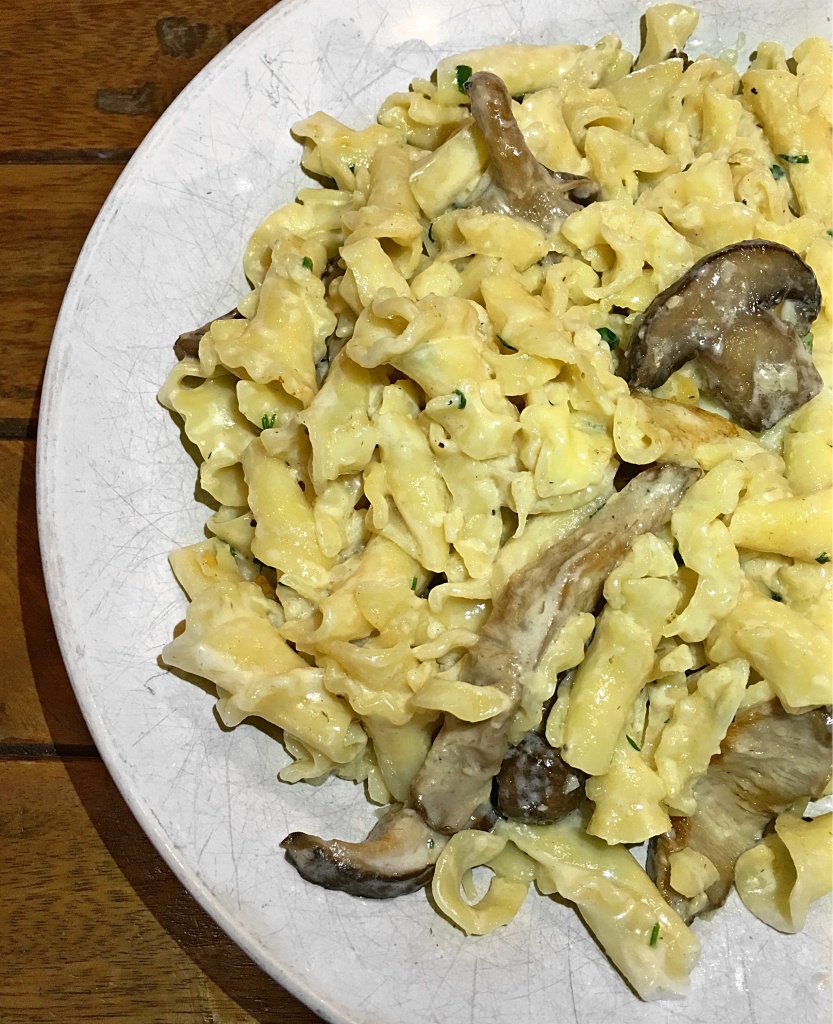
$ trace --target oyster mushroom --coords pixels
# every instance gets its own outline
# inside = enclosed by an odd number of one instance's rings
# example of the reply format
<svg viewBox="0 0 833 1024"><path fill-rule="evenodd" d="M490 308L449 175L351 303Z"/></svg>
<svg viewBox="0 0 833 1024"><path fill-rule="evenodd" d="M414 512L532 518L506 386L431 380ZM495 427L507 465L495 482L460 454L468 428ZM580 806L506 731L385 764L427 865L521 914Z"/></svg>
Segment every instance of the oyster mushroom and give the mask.
<svg viewBox="0 0 833 1024"><path fill-rule="evenodd" d="M464 85L470 98L472 115L484 138L491 158L493 182L475 202L484 212L502 213L531 222L549 234L568 216L582 207L571 196L586 202L595 198L599 187L588 178L567 173L551 171L533 156L511 111L511 98L502 79L490 72L475 72Z"/></svg>
<svg viewBox="0 0 833 1024"><path fill-rule="evenodd" d="M651 390L660 386L683 364L696 357L707 378L708 386L740 425L754 431L768 428L818 394L823 382L802 340L820 311L821 292L813 271L792 249L766 240L749 240L733 244L704 257L671 286L657 296L636 324L628 352L628 376L632 387ZM780 317L775 308L783 305Z"/></svg>
<svg viewBox="0 0 833 1024"><path fill-rule="evenodd" d="M431 879L436 861L447 839L433 832L414 811L396 806L381 819L363 842L352 843L335 840L326 841L302 832L290 833L281 844L287 854L287 858L306 880L325 888L340 890L352 895L381 899L405 895L422 887Z"/></svg>
<svg viewBox="0 0 833 1024"><path fill-rule="evenodd" d="M825 787L831 768L830 708L819 708L801 715L789 715L776 700L754 705L738 716L729 729L720 750L693 789L698 808L691 817L672 818L673 829L651 841L647 869L667 901L687 923L699 913L722 906L730 890L738 857L759 842L770 822L799 799L816 799ZM688 848L709 858L720 876L706 891L705 898L686 899L670 887L671 854Z"/></svg>
<svg viewBox="0 0 833 1024"><path fill-rule="evenodd" d="M226 313L213 319L197 329L183 333L179 336L174 344L174 351L178 359L199 358L199 345L202 338L210 329L213 322L218 320L243 319L242 315L236 307Z"/></svg>
<svg viewBox="0 0 833 1024"><path fill-rule="evenodd" d="M497 803L500 813L506 817L529 824L539 824L555 822L578 807L584 798L584 774L566 764L557 750L538 732L531 731L517 744L507 751L497 777Z"/></svg>
<svg viewBox="0 0 833 1024"><path fill-rule="evenodd" d="M536 561L513 575L499 597L475 647L466 658L464 678L479 685L494 684L510 694L513 704L507 712L481 723L464 723L448 715L412 787L412 808L395 806L377 825L363 843L328 841L303 833L291 833L282 843L288 858L306 880L322 886L372 898L387 898L410 893L430 880L445 837L463 828L490 829L495 820L489 804L492 780L500 768L505 753L507 729L521 696L521 675L536 664L548 642L574 611L589 610L596 604L604 580L638 534L655 530L665 523L689 486L699 475L699 471L668 464L643 471L581 528L543 553Z"/></svg>
<svg viewBox="0 0 833 1024"><path fill-rule="evenodd" d="M498 597L476 643L464 659L459 677L476 685L495 685L510 696L509 709L481 723L465 723L448 714L411 788L413 805L433 829L450 835L464 827L475 809L489 798L493 777L499 772L506 751L508 727L520 700L522 675L534 668L545 648L573 612L590 611L597 602L605 579L631 546L636 536L656 530L665 524L699 471L669 464L643 470L580 528L542 553L536 561L514 573Z"/></svg>

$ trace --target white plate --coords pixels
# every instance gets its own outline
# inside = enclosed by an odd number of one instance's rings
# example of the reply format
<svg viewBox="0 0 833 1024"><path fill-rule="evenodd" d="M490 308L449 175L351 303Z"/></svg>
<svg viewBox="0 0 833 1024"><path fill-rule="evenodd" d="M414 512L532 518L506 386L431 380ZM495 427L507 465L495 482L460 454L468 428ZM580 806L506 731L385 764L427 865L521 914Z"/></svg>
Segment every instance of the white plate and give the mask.
<svg viewBox="0 0 833 1024"><path fill-rule="evenodd" d="M186 604L165 560L170 549L200 539L208 512L194 500L195 469L170 418L154 398L173 361L174 337L231 307L246 288L240 267L246 238L264 214L291 198L304 181L288 126L320 108L357 127L369 123L384 96L431 72L439 58L470 47L507 41L592 41L613 30L638 47L637 7L623 0L585 0L579 6L532 0L472 4L467 0L402 0L389 8L376 0L284 0L218 57L169 109L125 170L94 226L70 283L50 355L40 424L39 519L50 600L64 658L96 743L134 814L182 881L231 936L273 976L330 1021L375 1024L518 1024L556 1019L564 1024L707 1022L776 1022L801 1008L803 1024L829 1019L829 913L816 909L802 937L783 937L760 925L733 900L713 922L695 925L704 949L687 1002L644 1005L637 1000L570 909L532 895L513 925L487 937L466 939L430 909L424 892L396 901L365 901L307 886L285 862L277 843L294 828L353 839L364 835L372 816L358 788L336 780L318 788L276 782L285 756L279 744L251 725L221 732L208 693L158 668L157 658ZM773 37L792 45L808 34L829 32L822 4L793 0L760 0L745 11L704 2L693 52L735 44L742 30L749 44Z"/></svg>

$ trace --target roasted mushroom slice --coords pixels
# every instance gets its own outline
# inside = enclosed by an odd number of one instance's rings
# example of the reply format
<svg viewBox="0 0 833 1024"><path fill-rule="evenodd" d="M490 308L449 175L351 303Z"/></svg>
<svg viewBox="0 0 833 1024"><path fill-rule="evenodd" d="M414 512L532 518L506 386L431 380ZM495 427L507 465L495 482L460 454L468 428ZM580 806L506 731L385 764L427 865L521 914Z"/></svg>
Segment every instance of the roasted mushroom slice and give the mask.
<svg viewBox="0 0 833 1024"><path fill-rule="evenodd" d="M831 770L830 709L820 708L801 715L789 715L776 700L754 705L738 716L727 733L720 750L693 789L698 808L691 817L672 818L673 829L652 841L647 868L665 898L687 923L697 914L722 906L730 890L738 857L760 841L768 824L798 800L818 798L825 786ZM671 888L671 855L688 848L709 858L720 876L705 892L706 900L687 899Z"/></svg>
<svg viewBox="0 0 833 1024"><path fill-rule="evenodd" d="M199 357L199 345L202 338L210 329L212 323L217 320L243 319L242 315L236 307L226 313L215 318L198 328L184 333L179 336L174 344L174 352L178 359Z"/></svg>
<svg viewBox="0 0 833 1024"><path fill-rule="evenodd" d="M477 685L495 685L511 697L508 710L481 723L465 723L448 714L412 786L412 803L433 829L450 835L464 827L475 809L489 797L493 777L499 772L507 747L507 730L521 695L522 674L534 668L547 645L573 613L593 609L606 577L628 550L637 535L654 531L665 524L699 471L669 464L644 470L579 529L544 552L536 561L514 573L498 597L475 645L468 653L460 670L460 678Z"/></svg>
<svg viewBox="0 0 833 1024"><path fill-rule="evenodd" d="M511 111L511 98L502 79L490 72L476 72L464 85L470 97L472 115L482 133L491 157L493 182L485 192L476 199L476 204L485 212L502 213L528 221L550 234L568 215L582 208L577 199L586 203L596 197L598 186L587 178L563 172L552 172L533 156Z"/></svg>
<svg viewBox="0 0 833 1024"><path fill-rule="evenodd" d="M506 817L529 824L553 823L578 807L584 798L584 774L565 763L556 749L539 733L531 731L517 744L507 751L497 777L497 802L500 813Z"/></svg>
<svg viewBox="0 0 833 1024"><path fill-rule="evenodd" d="M306 880L326 888L344 891L351 895L382 899L408 894L424 886L432 877L435 863L447 839L432 831L414 811L396 806L381 819L363 842L351 843L338 840L325 841L315 836L300 832L290 833L281 844L287 854L287 858Z"/></svg>
<svg viewBox="0 0 833 1024"><path fill-rule="evenodd" d="M792 249L767 240L749 240L730 245L701 259L675 283L657 296L637 323L628 351L628 375L632 388L655 389L686 362L696 357L706 376L709 387L741 426L754 430L766 429L816 395L823 383L803 340L820 310L821 292L813 271Z"/></svg>

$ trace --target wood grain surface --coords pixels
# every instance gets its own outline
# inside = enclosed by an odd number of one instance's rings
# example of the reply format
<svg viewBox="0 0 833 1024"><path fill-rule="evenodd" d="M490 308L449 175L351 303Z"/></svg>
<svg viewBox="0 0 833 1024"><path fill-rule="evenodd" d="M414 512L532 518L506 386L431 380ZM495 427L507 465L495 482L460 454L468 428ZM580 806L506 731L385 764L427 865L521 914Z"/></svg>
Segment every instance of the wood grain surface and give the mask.
<svg viewBox="0 0 833 1024"><path fill-rule="evenodd" d="M40 389L53 328L70 274L92 222L131 153L171 100L226 43L272 5L268 0L178 0L174 6L153 0L51 0L46 4L9 0L0 6L0 376L0 900L0 1024L101 1022L105 1024L313 1024L320 1019L271 980L232 943L184 890L136 824L100 760L73 695L52 627L40 563L35 508L35 459Z"/></svg>

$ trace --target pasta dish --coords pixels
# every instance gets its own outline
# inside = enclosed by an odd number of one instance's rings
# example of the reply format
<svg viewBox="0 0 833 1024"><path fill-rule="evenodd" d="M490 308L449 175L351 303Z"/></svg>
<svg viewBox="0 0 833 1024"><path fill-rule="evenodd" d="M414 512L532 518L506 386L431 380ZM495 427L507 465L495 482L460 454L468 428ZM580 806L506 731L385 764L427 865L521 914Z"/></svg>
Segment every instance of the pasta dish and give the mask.
<svg viewBox="0 0 833 1024"><path fill-rule="evenodd" d="M171 566L190 600L185 622L162 653L167 666L211 680L225 726L256 716L280 727L289 762L279 773L285 783L319 782L331 775L360 785L383 812L364 842L293 833L281 843L291 864L310 882L366 898L392 898L430 886L437 909L465 933L479 935L510 923L532 889L570 901L640 998L684 994L700 951L693 920L722 906L733 885L752 914L784 933L801 930L812 903L831 891L831 816L807 808L829 787L831 750L831 483L831 285L831 46L811 37L788 55L778 43L762 42L741 71L732 52L690 58L685 48L699 16L689 7L665 3L647 10L637 58L612 34L590 45L504 45L458 54L383 102L375 124L354 129L319 111L293 127L312 185L259 224L243 255L250 290L234 309L177 339L177 361L159 395L199 454L199 484L213 507L206 539L171 554ZM645 868L631 847L648 842Z"/></svg>

